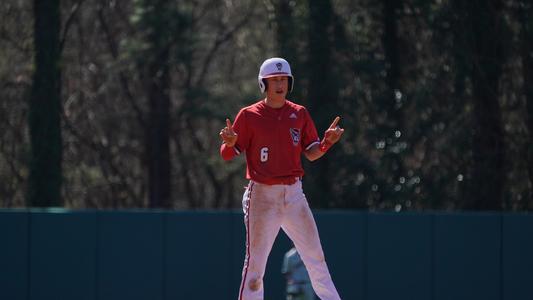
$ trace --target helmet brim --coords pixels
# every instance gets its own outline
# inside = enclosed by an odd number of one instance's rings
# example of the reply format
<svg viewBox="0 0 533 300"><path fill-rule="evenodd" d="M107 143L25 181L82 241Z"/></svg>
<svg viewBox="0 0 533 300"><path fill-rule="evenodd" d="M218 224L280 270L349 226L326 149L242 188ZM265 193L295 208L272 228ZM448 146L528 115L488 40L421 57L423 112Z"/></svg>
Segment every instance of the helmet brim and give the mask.
<svg viewBox="0 0 533 300"><path fill-rule="evenodd" d="M292 75L285 72L279 72L275 73L271 73L267 75L263 76L259 76L264 79L265 78L269 78L282 76L291 77L292 79Z"/></svg>

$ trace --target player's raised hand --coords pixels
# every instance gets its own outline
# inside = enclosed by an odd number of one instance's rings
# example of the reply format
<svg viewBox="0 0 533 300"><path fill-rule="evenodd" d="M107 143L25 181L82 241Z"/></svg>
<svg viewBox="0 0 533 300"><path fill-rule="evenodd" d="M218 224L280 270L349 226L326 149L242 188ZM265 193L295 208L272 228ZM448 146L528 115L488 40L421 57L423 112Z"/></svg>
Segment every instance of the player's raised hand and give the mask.
<svg viewBox="0 0 533 300"><path fill-rule="evenodd" d="M340 138L344 131L344 129L338 126L338 122L340 121L340 117L338 115L333 121L328 129L326 130L324 139L331 144L333 144L337 142Z"/></svg>
<svg viewBox="0 0 533 300"><path fill-rule="evenodd" d="M233 126L230 120L227 117L226 122L226 126L221 130L219 134L223 141L227 146L232 147L234 146L237 140L237 134L233 131Z"/></svg>

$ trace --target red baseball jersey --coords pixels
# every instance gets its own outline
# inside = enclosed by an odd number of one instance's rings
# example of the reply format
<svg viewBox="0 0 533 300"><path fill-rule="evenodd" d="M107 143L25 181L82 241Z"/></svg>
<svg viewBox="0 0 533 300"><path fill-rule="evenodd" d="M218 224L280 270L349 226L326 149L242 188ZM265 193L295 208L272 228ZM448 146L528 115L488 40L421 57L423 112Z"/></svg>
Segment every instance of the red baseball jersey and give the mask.
<svg viewBox="0 0 533 300"><path fill-rule="evenodd" d="M247 169L245 178L266 184L279 184L304 175L301 160L301 153L307 149L320 142L315 125L305 107L286 100L284 105L280 108L273 108L268 106L261 100L250 106L241 109L234 120L233 128L239 137L234 147L228 147L223 143L220 152L224 160L229 160L242 152L246 152Z"/></svg>

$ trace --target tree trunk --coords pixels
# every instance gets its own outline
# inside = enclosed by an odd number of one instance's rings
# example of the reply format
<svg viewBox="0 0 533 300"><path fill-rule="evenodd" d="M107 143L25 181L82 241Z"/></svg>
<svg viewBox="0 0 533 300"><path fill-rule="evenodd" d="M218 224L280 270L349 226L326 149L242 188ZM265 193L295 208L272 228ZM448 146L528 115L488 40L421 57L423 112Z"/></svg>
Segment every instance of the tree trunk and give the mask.
<svg viewBox="0 0 533 300"><path fill-rule="evenodd" d="M502 33L503 20L501 14L503 6L500 0L478 0L474 1L465 1L467 18L470 29L470 48L472 68L473 108L473 169L471 173L469 192L469 198L466 202L465 209L484 210L502 210L503 188L505 179L504 160L504 147L501 111L499 104L499 81L502 70L503 56Z"/></svg>
<svg viewBox="0 0 533 300"><path fill-rule="evenodd" d="M142 30L146 35L146 41L149 46L148 51L140 58L141 66L145 75L146 87L149 107L146 131L146 145L149 192L148 199L150 208L171 208L171 164L169 148L170 140L170 79L169 60L172 41L173 28L171 24L175 23L170 12L172 8L169 1L161 0L156 2L142 1L138 3L143 11L141 24Z"/></svg>
<svg viewBox="0 0 533 300"><path fill-rule="evenodd" d="M309 78L308 95L308 106L315 121L319 136L322 138L324 132L330 124L337 114L341 114L336 109L337 96L338 92L334 87L333 65L331 36L333 25L334 12L330 0L309 0L309 48L308 74ZM312 165L307 172L310 180L306 187L310 194L312 203L321 208L326 208L331 205L332 192L330 178L330 163L327 159L332 156L330 152Z"/></svg>
<svg viewBox="0 0 533 300"><path fill-rule="evenodd" d="M382 106L387 115L382 131L385 136L386 145L385 152L382 160L385 167L385 171L389 173L387 180L389 183L384 192L385 200L395 203L406 201L400 178L404 176L404 171L401 150L399 146L401 140L405 134L403 122L402 107L402 91L400 85L400 64L399 53L407 50L400 48L398 34L398 10L401 6L401 0L384 0L382 10L383 25L384 27L382 39L385 57L385 67L386 73L385 80L387 85L384 99Z"/></svg>
<svg viewBox="0 0 533 300"><path fill-rule="evenodd" d="M35 68L29 106L29 126L31 145L31 152L29 182L27 199L30 206L43 207L58 206L62 205L61 196L62 172L61 166L62 158L62 142L60 122L61 104L60 92L61 88L60 53L60 0L41 1L34 0L34 15L35 21L34 26Z"/></svg>
<svg viewBox="0 0 533 300"><path fill-rule="evenodd" d="M296 40L294 37L294 30L295 30L292 13L294 12L289 1L283 0L276 0L274 4L275 8L276 31L277 45L279 56L280 56L288 60L292 67L296 58L295 51Z"/></svg>
<svg viewBox="0 0 533 300"><path fill-rule="evenodd" d="M533 20L530 18L533 17L533 7L530 5L524 5L521 12L522 34L522 59L524 83L524 92L526 100L526 104L527 112L526 116L528 132L529 132L528 155L527 159L529 180L529 197L526 209L533 210Z"/></svg>
<svg viewBox="0 0 533 300"><path fill-rule="evenodd" d="M389 100L391 101L390 106L393 108L395 104L395 90L399 89L399 78L400 74L399 59L399 54L401 50L399 49L398 38L397 11L401 4L401 1L395 0L384 0L383 5L383 20L384 26L383 37L383 41L386 63L386 79L389 90Z"/></svg>
<svg viewBox="0 0 533 300"><path fill-rule="evenodd" d="M170 199L170 157L169 153L170 125L169 121L170 101L169 91L170 85L168 65L168 48L149 66L149 71L148 80L150 80L149 87L149 122L147 132L147 143L149 178L149 203L151 208L170 208L171 204Z"/></svg>

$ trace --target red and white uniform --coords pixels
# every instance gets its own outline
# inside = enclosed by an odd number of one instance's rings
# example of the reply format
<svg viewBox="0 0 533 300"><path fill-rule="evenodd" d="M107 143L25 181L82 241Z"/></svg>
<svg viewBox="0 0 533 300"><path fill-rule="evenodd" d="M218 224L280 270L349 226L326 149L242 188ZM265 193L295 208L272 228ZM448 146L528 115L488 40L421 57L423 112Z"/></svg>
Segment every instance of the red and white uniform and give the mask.
<svg viewBox="0 0 533 300"><path fill-rule="evenodd" d="M221 146L220 153L226 161L245 151L247 164L246 177L251 180L243 196L243 207L246 230L246 254L238 300L263 300L263 278L268 257L278 232L281 227L295 245L309 273L315 292L321 300L336 300L340 298L331 279L324 257L316 225L303 191L300 179L304 174L301 162L301 153L320 142L314 123L305 107L286 100L283 107L277 109L267 106L262 100L239 111L232 128L239 137L234 147Z"/></svg>
<svg viewBox="0 0 533 300"><path fill-rule="evenodd" d="M283 183L288 180L294 182L295 177L302 177L304 173L301 162L301 153L307 148L320 142L315 126L307 110L302 106L286 100L284 107L278 108L273 108L266 105L263 100L240 110L234 122L233 129L239 135L235 147L227 147L222 144L221 155L227 161L242 152L246 152L247 169L245 178L267 184L276 184Z"/></svg>

